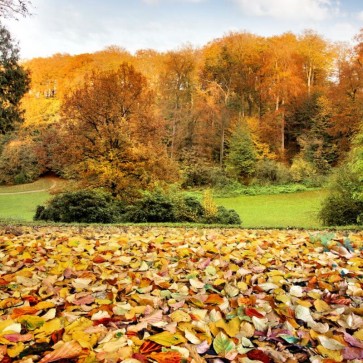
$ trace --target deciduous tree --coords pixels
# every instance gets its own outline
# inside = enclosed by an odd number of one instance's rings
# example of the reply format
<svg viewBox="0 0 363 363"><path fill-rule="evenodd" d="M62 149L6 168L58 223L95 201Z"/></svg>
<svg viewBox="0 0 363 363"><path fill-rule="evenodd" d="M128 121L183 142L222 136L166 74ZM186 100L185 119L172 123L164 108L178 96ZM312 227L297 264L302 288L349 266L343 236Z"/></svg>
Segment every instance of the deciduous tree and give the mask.
<svg viewBox="0 0 363 363"><path fill-rule="evenodd" d="M145 78L130 65L125 63L116 71L94 73L88 78L83 86L71 94L66 100L63 106L63 117L66 122L66 138L70 140L68 157L71 164L84 182L96 186L105 186L115 195L125 196L136 192L140 188L148 188L157 180L161 179L166 180L170 177L169 169L170 165L166 160L165 149L161 143L163 128L155 113L153 95L148 88Z"/></svg>

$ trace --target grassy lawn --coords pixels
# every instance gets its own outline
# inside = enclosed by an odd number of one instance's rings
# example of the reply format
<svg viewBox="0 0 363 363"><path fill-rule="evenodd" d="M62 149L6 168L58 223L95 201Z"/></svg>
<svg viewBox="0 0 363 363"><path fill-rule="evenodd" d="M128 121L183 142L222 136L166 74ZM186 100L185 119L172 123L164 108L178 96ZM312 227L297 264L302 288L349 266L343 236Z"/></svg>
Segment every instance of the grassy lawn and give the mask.
<svg viewBox="0 0 363 363"><path fill-rule="evenodd" d="M321 203L328 192L324 190L309 191L289 194L268 195L246 196L241 196L230 198L217 198L216 203L230 209L235 209L241 217L244 228L260 228L287 227L314 228L322 227L317 218L317 214L320 208Z"/></svg>
<svg viewBox="0 0 363 363"><path fill-rule="evenodd" d="M37 193L22 194L18 194L0 195L0 219L14 219L20 221L32 221L34 216L37 205L44 204L44 202L50 198L50 194L47 192L35 192Z"/></svg>
<svg viewBox="0 0 363 363"><path fill-rule="evenodd" d="M246 195L236 197L222 198L216 198L216 203L230 209L234 209L238 212L242 219L244 228L266 228L283 227L317 228L322 227L317 218L317 212L319 211L321 203L327 193L325 190L315 190L302 192L285 194L246 196ZM50 198L49 192L41 190L49 189L53 183L52 179L43 178L34 183L14 186L0 186L0 219L9 219L21 221L32 221L37 205L44 204L44 202Z"/></svg>

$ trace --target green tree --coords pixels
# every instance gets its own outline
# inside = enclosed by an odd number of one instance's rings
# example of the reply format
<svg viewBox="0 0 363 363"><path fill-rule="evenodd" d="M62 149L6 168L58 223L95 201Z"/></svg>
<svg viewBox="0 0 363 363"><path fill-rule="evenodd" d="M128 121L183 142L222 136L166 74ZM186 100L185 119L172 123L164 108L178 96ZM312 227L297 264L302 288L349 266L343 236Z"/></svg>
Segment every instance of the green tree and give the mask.
<svg viewBox="0 0 363 363"><path fill-rule="evenodd" d="M242 125L238 127L231 137L229 141L229 150L228 154L226 158L226 167L227 173L239 179L246 179L250 177L255 171L256 159L256 153L255 149L254 144L249 131L247 127Z"/></svg>
<svg viewBox="0 0 363 363"><path fill-rule="evenodd" d="M0 24L0 134L4 134L15 129L17 124L23 121L22 112L20 109L20 102L25 93L28 91L30 81L28 72L19 64L19 49L17 45L13 40L8 30Z"/></svg>
<svg viewBox="0 0 363 363"><path fill-rule="evenodd" d="M363 202L363 122L360 132L356 136L353 141L353 148L351 152L351 163L350 163L352 171L357 175L358 183L356 191L354 198L362 202ZM363 209L360 213L363 214Z"/></svg>
<svg viewBox="0 0 363 363"><path fill-rule="evenodd" d="M363 123L360 130L353 140L353 148L350 153L348 158L342 167L338 169L331 184L331 189L329 194L324 202L320 213L320 217L325 224L330 225L338 225L363 224Z"/></svg>

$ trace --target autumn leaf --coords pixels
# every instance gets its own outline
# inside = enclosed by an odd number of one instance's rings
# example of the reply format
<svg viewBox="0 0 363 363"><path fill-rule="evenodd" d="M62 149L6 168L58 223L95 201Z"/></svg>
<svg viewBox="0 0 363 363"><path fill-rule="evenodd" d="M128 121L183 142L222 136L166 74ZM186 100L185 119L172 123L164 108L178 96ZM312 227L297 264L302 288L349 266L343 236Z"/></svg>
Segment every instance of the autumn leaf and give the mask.
<svg viewBox="0 0 363 363"><path fill-rule="evenodd" d="M177 345L186 342L186 339L181 335L177 333L175 334L169 333L171 332L164 331L164 332L151 336L147 339L164 346L169 347L173 345Z"/></svg>
<svg viewBox="0 0 363 363"><path fill-rule="evenodd" d="M160 363L181 363L182 359L181 353L173 351L168 351L170 352L162 352L156 353L158 352L153 352L150 354L150 358L151 358L157 362Z"/></svg>

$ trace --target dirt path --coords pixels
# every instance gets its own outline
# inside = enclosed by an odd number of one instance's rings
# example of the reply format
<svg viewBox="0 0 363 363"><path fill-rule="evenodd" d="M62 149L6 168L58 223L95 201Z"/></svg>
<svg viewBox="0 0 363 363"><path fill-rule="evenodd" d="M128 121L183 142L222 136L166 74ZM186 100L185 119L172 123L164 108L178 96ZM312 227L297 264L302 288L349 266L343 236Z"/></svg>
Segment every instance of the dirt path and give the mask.
<svg viewBox="0 0 363 363"><path fill-rule="evenodd" d="M48 188L32 190L27 191L11 192L0 192L0 196L3 195L14 195L29 194L34 193L45 192L49 191L53 189L57 186L57 181L56 179L52 179L52 183L50 187Z"/></svg>

